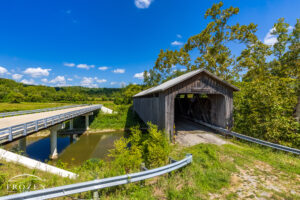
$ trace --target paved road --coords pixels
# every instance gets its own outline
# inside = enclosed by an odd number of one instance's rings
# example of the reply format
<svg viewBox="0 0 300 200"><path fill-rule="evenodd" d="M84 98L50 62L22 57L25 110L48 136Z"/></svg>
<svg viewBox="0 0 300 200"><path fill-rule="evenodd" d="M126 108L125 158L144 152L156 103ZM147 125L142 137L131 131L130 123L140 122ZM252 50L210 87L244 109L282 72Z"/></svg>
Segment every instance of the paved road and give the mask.
<svg viewBox="0 0 300 200"><path fill-rule="evenodd" d="M21 124L37 120L61 114L86 108L91 107L89 106L83 106L81 107L71 108L53 111L38 113L24 115L8 117L4 118L0 118L0 129L5 128L12 126Z"/></svg>

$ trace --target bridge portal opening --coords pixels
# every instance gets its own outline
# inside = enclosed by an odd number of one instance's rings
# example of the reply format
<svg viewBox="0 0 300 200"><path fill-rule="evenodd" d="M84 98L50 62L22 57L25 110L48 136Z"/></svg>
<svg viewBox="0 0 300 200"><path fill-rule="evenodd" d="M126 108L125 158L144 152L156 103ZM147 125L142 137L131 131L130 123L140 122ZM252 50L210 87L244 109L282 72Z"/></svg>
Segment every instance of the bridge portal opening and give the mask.
<svg viewBox="0 0 300 200"><path fill-rule="evenodd" d="M174 116L175 134L176 130L189 129L186 122L188 120L190 121L197 120L212 124L223 127L225 127L225 99L223 95L217 94L211 94L191 93L186 94L179 94L175 97L174 110Z"/></svg>

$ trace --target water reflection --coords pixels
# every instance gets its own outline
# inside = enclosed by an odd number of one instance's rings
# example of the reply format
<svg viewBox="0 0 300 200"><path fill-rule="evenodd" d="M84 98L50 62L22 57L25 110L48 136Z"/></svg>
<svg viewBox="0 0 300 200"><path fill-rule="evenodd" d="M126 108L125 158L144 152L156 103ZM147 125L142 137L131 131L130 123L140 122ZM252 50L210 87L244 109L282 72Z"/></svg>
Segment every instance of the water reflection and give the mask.
<svg viewBox="0 0 300 200"><path fill-rule="evenodd" d="M109 150L113 148L114 141L122 137L125 134L122 132L111 132L107 133L94 133L87 135L82 135L76 138L72 139L71 136L64 136L58 135L57 141L58 159L71 165L79 165L85 161L91 158L108 159ZM27 137L26 156L40 161L45 162L49 160L50 150L50 136L46 137ZM6 146L6 149L15 149L19 145L19 141L17 141Z"/></svg>

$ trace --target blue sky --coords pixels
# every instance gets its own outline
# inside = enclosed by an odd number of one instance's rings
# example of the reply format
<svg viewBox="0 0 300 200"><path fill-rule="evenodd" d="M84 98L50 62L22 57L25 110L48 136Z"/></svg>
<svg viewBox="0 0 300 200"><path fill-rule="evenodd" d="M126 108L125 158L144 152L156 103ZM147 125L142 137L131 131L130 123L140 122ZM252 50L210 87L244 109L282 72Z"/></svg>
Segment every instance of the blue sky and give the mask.
<svg viewBox="0 0 300 200"><path fill-rule="evenodd" d="M139 73L153 66L160 49L179 49L181 43L185 42L189 37L198 33L204 28L209 21L204 19L204 11L219 1L195 0L72 0L68 1L60 0L43 1L39 0L2 0L0 4L0 77L14 79L20 82L53 86L62 85L80 85L88 87L119 87L124 84L133 83L142 83ZM293 26L299 16L300 1L282 1L274 0L270 1L256 0L247 1L225 0L224 8L231 6L240 7L240 13L232 19L231 23L247 24L253 22L258 25L258 36L263 41L272 43L273 39L266 36L278 18L283 17ZM238 49L233 49L233 53L238 53Z"/></svg>

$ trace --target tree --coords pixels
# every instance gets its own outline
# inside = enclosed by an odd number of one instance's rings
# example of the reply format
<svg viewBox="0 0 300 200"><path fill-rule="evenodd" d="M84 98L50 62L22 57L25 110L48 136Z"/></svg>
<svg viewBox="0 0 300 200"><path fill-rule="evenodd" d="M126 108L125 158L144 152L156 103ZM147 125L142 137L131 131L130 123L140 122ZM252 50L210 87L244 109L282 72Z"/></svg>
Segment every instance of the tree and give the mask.
<svg viewBox="0 0 300 200"><path fill-rule="evenodd" d="M168 77L172 75L172 67L178 65L185 66L187 71L198 69L205 69L228 81L237 80L239 76L238 71L234 66L235 59L231 52L229 47L230 43L235 42L246 44L252 43L257 39L255 35L256 29L257 26L252 23L248 25L241 25L237 23L234 25L229 25L229 21L231 17L238 14L239 10L238 8L230 7L221 11L223 3L221 2L217 4L213 4L212 8L208 9L205 14L205 18L209 18L213 19L208 24L205 29L198 34L189 38L186 44L178 51L167 50L165 51L161 50L159 54L154 67L148 72L144 72L144 78L145 84L150 86L159 84L168 79ZM192 59L191 53L196 51L200 54L194 59Z"/></svg>
<svg viewBox="0 0 300 200"><path fill-rule="evenodd" d="M8 102L13 103L22 103L20 102L24 101L25 97L24 99L24 95L18 92L10 92L7 96L6 98Z"/></svg>

